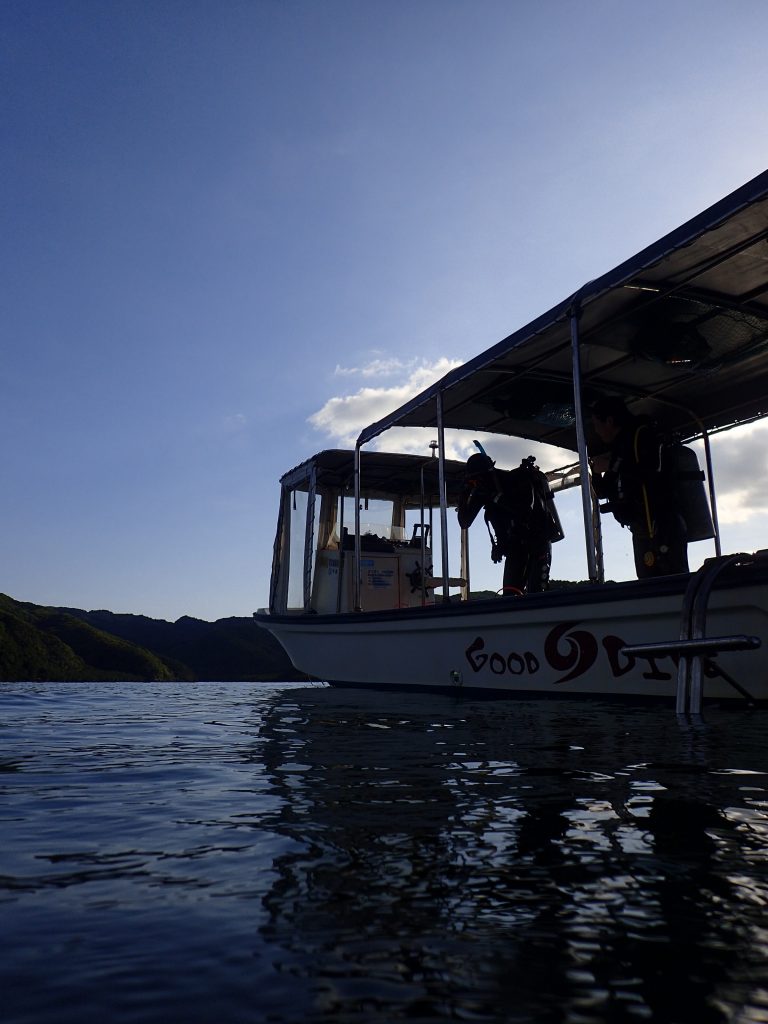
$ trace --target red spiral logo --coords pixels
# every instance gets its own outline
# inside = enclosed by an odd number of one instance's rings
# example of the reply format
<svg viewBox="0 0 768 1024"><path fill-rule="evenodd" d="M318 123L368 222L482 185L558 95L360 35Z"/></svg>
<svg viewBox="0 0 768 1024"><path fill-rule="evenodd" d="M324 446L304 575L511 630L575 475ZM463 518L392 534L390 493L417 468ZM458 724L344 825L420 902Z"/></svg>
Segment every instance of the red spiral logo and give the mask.
<svg viewBox="0 0 768 1024"><path fill-rule="evenodd" d="M599 649L596 638L585 630L572 630L578 622L568 622L560 624L552 629L545 640L544 649L545 657L549 665L556 670L568 673L556 682L563 683L574 679L582 675L595 663Z"/></svg>

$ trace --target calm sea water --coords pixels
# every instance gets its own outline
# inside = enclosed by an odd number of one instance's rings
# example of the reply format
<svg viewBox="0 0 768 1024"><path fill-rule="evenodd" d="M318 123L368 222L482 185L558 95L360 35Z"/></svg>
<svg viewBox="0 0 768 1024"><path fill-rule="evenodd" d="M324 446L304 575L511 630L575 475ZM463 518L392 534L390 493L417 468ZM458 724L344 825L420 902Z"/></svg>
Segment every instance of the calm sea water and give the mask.
<svg viewBox="0 0 768 1024"><path fill-rule="evenodd" d="M566 702L464 702L445 697L340 691L310 685L206 684L0 684L0 1019L6 1024L176 1022L548 1022L650 1021L667 1023L768 1022L768 783L764 712L708 712L701 724L681 724L671 710Z"/></svg>

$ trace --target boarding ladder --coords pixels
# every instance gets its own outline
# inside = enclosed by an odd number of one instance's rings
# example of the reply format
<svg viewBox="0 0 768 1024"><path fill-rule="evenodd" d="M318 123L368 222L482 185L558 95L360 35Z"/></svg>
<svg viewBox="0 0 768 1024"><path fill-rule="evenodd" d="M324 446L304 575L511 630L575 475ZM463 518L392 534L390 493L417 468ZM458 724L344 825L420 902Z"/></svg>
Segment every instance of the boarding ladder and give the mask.
<svg viewBox="0 0 768 1024"><path fill-rule="evenodd" d="M667 642L624 646L624 655L636 655L656 656L671 655L678 658L676 712L680 715L701 713L703 694L703 677L705 665L711 674L724 679L751 705L756 704L751 694L709 657L724 651L755 650L762 645L759 637L741 634L729 636L706 637L706 621L709 599L717 578L728 568L768 563L768 548L752 554L742 553L708 558L690 579L682 602L679 639Z"/></svg>

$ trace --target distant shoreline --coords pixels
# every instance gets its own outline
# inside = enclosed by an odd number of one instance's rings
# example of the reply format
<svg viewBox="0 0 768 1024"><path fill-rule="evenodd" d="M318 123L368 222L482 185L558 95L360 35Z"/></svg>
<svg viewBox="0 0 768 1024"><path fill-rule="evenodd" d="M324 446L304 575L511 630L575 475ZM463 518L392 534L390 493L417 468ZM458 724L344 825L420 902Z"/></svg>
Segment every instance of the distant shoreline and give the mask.
<svg viewBox="0 0 768 1024"><path fill-rule="evenodd" d="M295 670L284 651L271 634L249 618L232 617L210 622L184 616L174 623L138 615L37 605L0 594L0 681L104 682L131 681L303 682L309 679Z"/></svg>

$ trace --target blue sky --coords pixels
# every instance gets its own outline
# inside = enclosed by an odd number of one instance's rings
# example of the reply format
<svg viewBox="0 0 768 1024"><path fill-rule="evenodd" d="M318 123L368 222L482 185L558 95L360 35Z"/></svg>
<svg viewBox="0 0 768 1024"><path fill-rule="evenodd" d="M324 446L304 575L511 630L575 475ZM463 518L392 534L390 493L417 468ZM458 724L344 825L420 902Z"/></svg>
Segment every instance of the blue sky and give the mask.
<svg viewBox="0 0 768 1024"><path fill-rule="evenodd" d="M266 603L279 475L315 451L333 446L454 364L476 354L768 167L768 7L760 0L657 2L538 0L251 0L4 1L0 9L3 360L0 364L0 413L4 426L0 589L21 600L146 614L157 617L246 615ZM722 456L726 547L765 546L766 498L740 490L730 476L738 461L766 460L765 434L754 430ZM609 576L631 575L628 536L609 537ZM559 554L554 575L582 577L583 553Z"/></svg>

